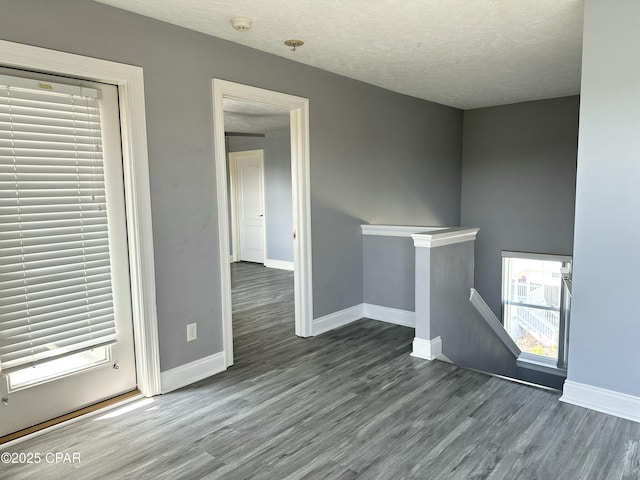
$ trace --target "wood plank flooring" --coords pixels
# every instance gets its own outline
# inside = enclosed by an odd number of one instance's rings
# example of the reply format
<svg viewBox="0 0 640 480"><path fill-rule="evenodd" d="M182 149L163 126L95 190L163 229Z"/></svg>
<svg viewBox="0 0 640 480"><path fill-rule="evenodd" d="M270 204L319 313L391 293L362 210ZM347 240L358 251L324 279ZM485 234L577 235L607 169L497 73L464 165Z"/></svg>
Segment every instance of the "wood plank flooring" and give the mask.
<svg viewBox="0 0 640 480"><path fill-rule="evenodd" d="M305 339L294 337L292 274L249 264L233 264L233 284L235 365L225 372L175 392L154 398L152 403L116 417L82 420L10 448L8 452L80 452L80 464L0 465L1 479L261 479L278 480L349 479L543 479L640 479L640 424L560 403L557 394L495 378L436 361L429 362L408 356L414 330L365 319L315 338Z"/></svg>

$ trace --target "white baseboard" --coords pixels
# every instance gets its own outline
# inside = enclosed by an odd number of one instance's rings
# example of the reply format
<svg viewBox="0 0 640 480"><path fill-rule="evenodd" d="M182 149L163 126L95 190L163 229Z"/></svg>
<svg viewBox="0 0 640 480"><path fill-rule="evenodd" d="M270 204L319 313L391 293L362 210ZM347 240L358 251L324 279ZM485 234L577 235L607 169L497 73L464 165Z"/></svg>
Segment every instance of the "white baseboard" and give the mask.
<svg viewBox="0 0 640 480"><path fill-rule="evenodd" d="M376 305L365 303L363 305L363 311L364 317L371 319L408 327L415 328L415 313L410 311Z"/></svg>
<svg viewBox="0 0 640 480"><path fill-rule="evenodd" d="M638 397L580 383L567 380L564 384L563 391L560 401L579 406L636 422L640 422L640 397Z"/></svg>
<svg viewBox="0 0 640 480"><path fill-rule="evenodd" d="M313 320L313 335L318 335L350 323L365 317L371 319L408 327L415 328L415 312L363 303Z"/></svg>
<svg viewBox="0 0 640 480"><path fill-rule="evenodd" d="M413 347L411 356L428 360L433 360L442 355L442 342L440 336L430 340L415 337L412 345Z"/></svg>
<svg viewBox="0 0 640 480"><path fill-rule="evenodd" d="M318 335L353 322L363 318L363 304L359 304L351 307L313 320L313 336Z"/></svg>
<svg viewBox="0 0 640 480"><path fill-rule="evenodd" d="M264 265L268 268L280 269L284 270L293 271L294 269L294 261L284 261L280 260L266 259Z"/></svg>
<svg viewBox="0 0 640 480"><path fill-rule="evenodd" d="M225 357L224 351L219 353L197 360L169 370L161 372L161 393L164 394L180 388L226 370Z"/></svg>

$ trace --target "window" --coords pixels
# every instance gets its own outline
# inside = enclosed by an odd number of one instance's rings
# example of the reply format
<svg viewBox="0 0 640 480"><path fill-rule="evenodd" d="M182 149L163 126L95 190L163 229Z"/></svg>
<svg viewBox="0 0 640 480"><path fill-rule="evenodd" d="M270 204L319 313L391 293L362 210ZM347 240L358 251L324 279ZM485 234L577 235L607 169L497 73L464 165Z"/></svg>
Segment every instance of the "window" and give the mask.
<svg viewBox="0 0 640 480"><path fill-rule="evenodd" d="M104 346L93 349L51 360L38 364L34 367L28 367L23 369L10 372L7 376L8 384L8 393L12 393L16 391L36 385L68 375L109 364L111 363L111 350L110 346Z"/></svg>
<svg viewBox="0 0 640 480"><path fill-rule="evenodd" d="M571 267L571 257L558 255L534 254L503 251L503 320L505 328L523 353L521 359L560 368L566 368L568 314L570 296L563 278L563 270Z"/></svg>
<svg viewBox="0 0 640 480"><path fill-rule="evenodd" d="M116 338L111 273L111 264L104 175L98 90L0 75L0 367L3 374L63 357L76 355L66 363L71 364L81 358L78 354L114 343Z"/></svg>

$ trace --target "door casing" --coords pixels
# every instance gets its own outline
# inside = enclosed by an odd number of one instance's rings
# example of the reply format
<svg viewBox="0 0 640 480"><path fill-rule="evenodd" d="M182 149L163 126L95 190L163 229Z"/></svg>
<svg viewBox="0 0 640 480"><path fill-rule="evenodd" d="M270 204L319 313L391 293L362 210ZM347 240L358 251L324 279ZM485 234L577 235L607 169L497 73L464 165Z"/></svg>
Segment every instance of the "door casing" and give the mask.
<svg viewBox="0 0 640 480"><path fill-rule="evenodd" d="M309 111L309 99L218 79L212 79L214 148L219 236L219 255L221 282L221 314L223 322L223 344L226 367L233 365L233 349L231 280L229 256L229 224L227 182L227 160L225 148L223 98L281 107L290 111L292 182L294 265L295 330L297 336L308 337L313 335L313 311L312 288L310 197Z"/></svg>
<svg viewBox="0 0 640 480"><path fill-rule="evenodd" d="M71 372L61 372L57 375L36 377L26 386L11 387L10 375L2 379L0 390L6 398L6 405L0 407L0 436L8 435L86 407L137 389L130 291L130 278L126 224L121 144L121 130L119 120L117 87L84 81L83 86L100 90L100 112L102 131L103 166L105 182L108 229L111 275L111 283L117 342L108 348L107 361L100 361ZM48 77L39 72L35 78L46 82ZM42 371L23 367L34 374ZM52 77L54 84L59 77Z"/></svg>
<svg viewBox="0 0 640 480"><path fill-rule="evenodd" d="M138 388L144 396L158 395L161 391L154 260L146 124L144 100L144 81L142 68L119 63L0 40L0 65L16 68L84 79L101 83L109 83L118 86L122 146L123 168L126 195L125 199L128 237L135 353Z"/></svg>
<svg viewBox="0 0 640 480"><path fill-rule="evenodd" d="M264 150L260 149L258 150L237 151L229 153L229 170L231 194L230 193L231 209L230 207L231 217L232 261L239 261L243 260L241 250L242 240L241 236L242 232L241 224L242 218L242 206L240 200L242 194L239 181L240 181L238 163L244 157L249 156L260 155L261 159L261 180L262 190L261 195L263 222L261 238L263 257L262 263L264 264L267 258L266 227L266 201L264 161Z"/></svg>

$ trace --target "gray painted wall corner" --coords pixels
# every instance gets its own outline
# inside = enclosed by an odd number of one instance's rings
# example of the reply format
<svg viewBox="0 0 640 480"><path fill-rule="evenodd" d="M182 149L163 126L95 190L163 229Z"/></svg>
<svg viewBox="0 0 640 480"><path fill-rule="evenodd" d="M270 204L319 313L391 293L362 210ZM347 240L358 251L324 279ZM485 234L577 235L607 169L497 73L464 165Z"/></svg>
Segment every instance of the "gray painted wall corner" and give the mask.
<svg viewBox="0 0 640 480"><path fill-rule="evenodd" d="M474 241L427 249L419 248L416 253L416 261L424 262L428 257L428 264L421 267L417 264L415 269L428 270L428 280L426 285L420 285L419 289L426 288L429 293L416 290L416 336L420 338L433 338L440 337L442 341L442 353L454 363L466 367L491 373L514 377L516 373L516 359L508 348L498 339L493 331L469 301L469 293L473 285L474 253ZM430 301L429 312L430 332L424 329L418 314L418 303ZM431 336L424 337L425 332Z"/></svg>
<svg viewBox="0 0 640 480"><path fill-rule="evenodd" d="M640 203L640 163L638 157L640 150L640 98L639 94L640 62L636 51L640 40L640 3L631 1L606 2L586 1L585 11L579 150L576 202L573 289L568 366L568 380L625 394L640 397L640 360L637 294L639 282L640 260L637 243L640 236L637 208Z"/></svg>
<svg viewBox="0 0 640 480"><path fill-rule="evenodd" d="M501 251L506 250L570 255L573 250L573 239L579 104L579 96L566 97L465 111L464 116L461 222L463 226L480 227L482 233L476 240L476 261L475 286L497 316L501 317Z"/></svg>

